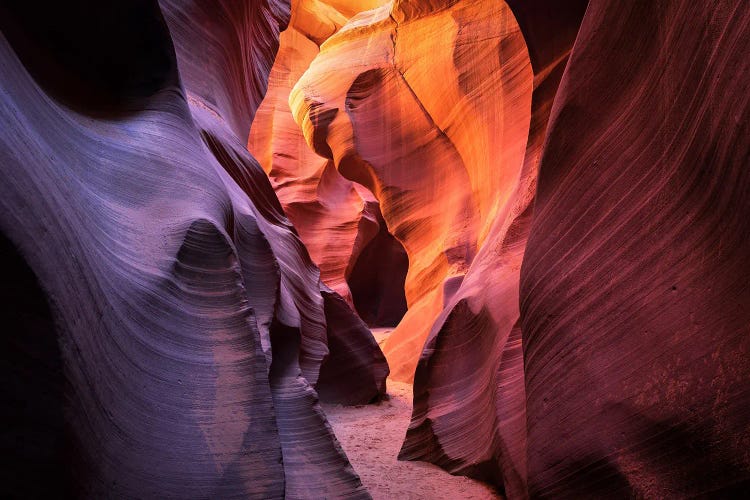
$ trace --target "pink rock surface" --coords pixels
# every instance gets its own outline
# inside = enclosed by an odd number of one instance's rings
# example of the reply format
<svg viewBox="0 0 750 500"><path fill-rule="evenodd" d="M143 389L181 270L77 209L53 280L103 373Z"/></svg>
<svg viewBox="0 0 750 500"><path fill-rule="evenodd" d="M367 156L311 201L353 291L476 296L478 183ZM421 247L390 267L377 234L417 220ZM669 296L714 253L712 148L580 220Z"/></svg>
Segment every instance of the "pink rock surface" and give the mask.
<svg viewBox="0 0 750 500"><path fill-rule="evenodd" d="M624 497L657 498L708 497L725 498L745 496L750 482L750 444L748 392L750 385L750 289L748 282L750 159L748 87L750 80L750 12L742 2L602 2L590 3L553 107L541 167L534 218L523 264L520 293L527 401L529 494L533 497Z"/></svg>

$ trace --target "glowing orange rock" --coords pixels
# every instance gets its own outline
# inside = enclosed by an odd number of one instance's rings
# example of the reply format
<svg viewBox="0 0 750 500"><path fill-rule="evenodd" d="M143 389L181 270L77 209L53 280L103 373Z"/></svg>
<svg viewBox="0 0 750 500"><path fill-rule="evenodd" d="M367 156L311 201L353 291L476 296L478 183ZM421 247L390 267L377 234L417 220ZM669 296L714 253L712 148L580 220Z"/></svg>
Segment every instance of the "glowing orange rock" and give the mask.
<svg viewBox="0 0 750 500"><path fill-rule="evenodd" d="M510 10L503 3L478 1L417 3L403 2L360 14L329 39L292 92L290 102L297 121L303 128L307 141L319 154L329 154L341 174L368 187L378 199L389 230L404 246L410 259L406 284L408 312L385 346L394 378L410 380L430 326L456 290L499 213L506 211L522 169L531 109L532 73L523 38Z"/></svg>
<svg viewBox="0 0 750 500"><path fill-rule="evenodd" d="M452 472L478 477L495 484L510 498L522 498L527 495L526 436L526 400L521 329L519 322L519 288L520 270L530 226L539 159L552 103L585 6L585 1L576 0L567 4L563 14L540 8L538 2L510 2L528 44L534 76L532 115L522 172L506 210L498 214L488 236L459 288L433 325L416 370L414 385L414 414L399 458L431 461Z"/></svg>
<svg viewBox="0 0 750 500"><path fill-rule="evenodd" d="M354 302L347 281L362 251L380 231L378 202L367 189L344 178L337 171L328 151L321 151L318 155L306 144L304 136L292 117L288 102L291 89L319 52L319 45L336 32L354 13L380 5L382 1L360 2L300 0L292 4L292 17L288 29L281 34L279 51L270 74L268 91L258 111L249 136L248 149L256 156L268 175L287 215L293 223L315 263L320 267L322 280L354 307ZM376 322L383 316L375 313L371 319ZM366 295L393 295L393 293L378 294L374 292ZM401 316L396 312L396 323Z"/></svg>

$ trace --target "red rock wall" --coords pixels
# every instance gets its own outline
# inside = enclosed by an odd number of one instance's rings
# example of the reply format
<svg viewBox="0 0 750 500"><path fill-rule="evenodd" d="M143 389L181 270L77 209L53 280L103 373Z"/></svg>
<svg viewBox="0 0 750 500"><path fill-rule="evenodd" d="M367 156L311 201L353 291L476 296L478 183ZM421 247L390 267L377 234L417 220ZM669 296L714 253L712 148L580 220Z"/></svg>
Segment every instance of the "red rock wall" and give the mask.
<svg viewBox="0 0 750 500"><path fill-rule="evenodd" d="M750 292L747 281L750 246L748 160L750 156L748 90L750 79L750 13L743 2L599 2L590 3L554 104L540 170L535 215L523 264L520 293L527 401L529 494L536 497L738 497L746 493L750 476L748 417Z"/></svg>

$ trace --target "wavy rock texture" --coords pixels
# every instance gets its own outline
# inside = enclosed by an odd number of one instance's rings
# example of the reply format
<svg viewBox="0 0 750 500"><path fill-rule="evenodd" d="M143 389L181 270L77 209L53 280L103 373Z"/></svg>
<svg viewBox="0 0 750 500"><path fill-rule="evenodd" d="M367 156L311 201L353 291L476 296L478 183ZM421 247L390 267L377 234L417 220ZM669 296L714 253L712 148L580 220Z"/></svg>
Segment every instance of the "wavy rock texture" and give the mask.
<svg viewBox="0 0 750 500"><path fill-rule="evenodd" d="M134 0L127 2L69 2L40 9L30 4L0 5L0 266L7 282L0 292L0 314L14 330L2 338L2 451L13 466L0 472L0 483L15 495L106 497L368 498L316 400L362 404L382 396L389 366L364 323L398 322L404 304L381 297L404 286L410 309L386 346L397 379L414 379L414 413L400 457L435 462L449 471L493 482L510 498L741 497L750 487L750 366L749 307L750 205L750 13L741 2L646 1L454 0L320 0L236 2L228 0Z"/></svg>
<svg viewBox="0 0 750 500"><path fill-rule="evenodd" d="M280 2L248 4L214 1L163 1L163 15L151 2L101 4L84 2L40 10L27 6L2 7L0 127L4 130L0 152L3 255L21 271L20 332L36 332L40 343L10 343L17 362L3 367L11 380L25 372L30 383L46 388L35 404L47 409L41 417L19 411L11 417L35 423L4 436L6 455L16 459L24 475L49 465L44 456L29 456L15 442L38 442L38 429L49 430L57 465L54 483L24 487L96 497L276 497L367 496L330 431L311 384L334 401L366 402L382 393L388 366L366 327L319 279L319 274L284 215L267 179L244 145L289 8ZM44 313L31 322L31 306ZM16 400L24 389L7 388ZM29 372L39 361L46 369Z"/></svg>
<svg viewBox="0 0 750 500"><path fill-rule="evenodd" d="M529 493L535 497L741 497L750 487L750 434L748 423L750 376L750 287L748 283L750 244L750 171L750 102L750 12L743 2L723 1L708 3L675 0L670 2L592 2L589 6L554 104L540 171L534 219L523 264L520 293L527 403Z"/></svg>
<svg viewBox="0 0 750 500"><path fill-rule="evenodd" d="M378 198L388 230L402 243L408 255L409 269L405 285L409 309L385 347L394 378L410 380L430 326L454 293L482 244L486 241L492 222L511 202L522 168L530 117L532 73L521 33L508 7L498 2L465 1L457 2L400 2L358 15L321 47L321 51L289 96L291 107L308 143L318 154L331 158L340 174L367 187Z"/></svg>
<svg viewBox="0 0 750 500"><path fill-rule="evenodd" d="M274 4L258 11L259 7L237 2L178 2L174 4L164 1L162 7L174 39L177 56L193 117L204 141L227 173L252 199L263 200L261 217L255 215L247 227L249 234L259 234L272 254L270 261L257 251L249 254L246 265L254 271L259 286L250 292L256 299L255 311L259 318L259 327L263 337L275 326L294 329L301 338L300 366L306 379L315 386L318 382L318 372L322 363L347 364L359 368L348 373L349 379L327 379L322 383L334 384L324 390L332 402L365 403L384 393L388 370L385 360L366 326L353 313L337 312L340 322L326 322L325 310L337 310L339 301L326 285L320 283L319 271L312 263L304 246L285 217L264 173L246 149L243 138L249 134L249 127L234 127L230 118L238 112L231 107L227 112L221 103L244 100L251 93L236 93L236 82L228 77L208 82L204 72L191 73L181 68L205 68L218 61L235 58L247 64L254 60L243 53L234 54L231 50L244 45L233 37L210 49L203 48L205 39L223 39L213 33L236 37L238 33L254 34L256 29L232 30L222 23L228 19L253 20L273 13ZM337 360L334 351L329 356L328 341L343 335L351 337L345 341L357 349L350 352L341 352L342 358ZM354 399L346 388L336 388L340 384L356 384L370 392L366 399ZM236 71L241 75L254 75L253 70ZM222 74L222 67L216 67L216 74ZM246 120L253 119L253 108Z"/></svg>
<svg viewBox="0 0 750 500"><path fill-rule="evenodd" d="M552 103L587 2L567 2L564 9L543 8L543 2L509 2L529 47L534 76L531 116L523 167L504 211L496 216L488 237L454 296L433 325L417 366L414 383L414 414L399 458L434 462L452 473L469 475L493 483L511 498L526 497L526 427L523 361L519 321L518 290L521 264L530 225L539 159Z"/></svg>
<svg viewBox="0 0 750 500"><path fill-rule="evenodd" d="M285 212L293 223L314 262L320 267L322 280L337 292L371 324L396 326L406 309L403 282L408 264L403 248L390 236L383 225L377 200L365 188L346 179L338 173L328 151L325 157L317 155L307 144L289 109L289 92L319 52L319 45L340 29L356 9L366 9L376 6L358 2L348 8L344 5L333 6L320 1L300 0L292 2L292 14L289 27L281 34L279 50L269 77L269 91L260 107L249 136L248 148L258 159L270 178ZM395 279L378 284L371 278L378 275L395 275ZM349 285L350 281L359 293L353 298ZM357 264L364 272L352 273ZM379 255L367 258L373 251Z"/></svg>

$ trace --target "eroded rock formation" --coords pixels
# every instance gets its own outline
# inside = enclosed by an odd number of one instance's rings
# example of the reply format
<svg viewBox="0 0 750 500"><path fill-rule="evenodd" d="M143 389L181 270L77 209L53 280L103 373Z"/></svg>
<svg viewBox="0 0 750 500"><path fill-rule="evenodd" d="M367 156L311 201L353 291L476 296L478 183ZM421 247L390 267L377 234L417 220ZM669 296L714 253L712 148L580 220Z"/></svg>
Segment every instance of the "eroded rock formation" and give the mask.
<svg viewBox="0 0 750 500"><path fill-rule="evenodd" d="M535 497L739 497L747 493L750 480L748 393L750 386L750 288L748 284L750 245L750 173L747 168L750 157L750 11L742 1L692 2L678 0L669 2L590 2L552 111L540 172L534 218L523 263L520 292L527 403L529 493Z"/></svg>
<svg viewBox="0 0 750 500"><path fill-rule="evenodd" d="M365 403L383 392L387 367L368 330L355 314L343 310L336 313L343 323L326 322L325 310L336 311L343 305L334 292L320 282L318 269L312 263L305 248L285 217L263 171L246 149L243 138L247 137L255 108L250 108L246 115L236 121L245 125L233 125L231 120L222 117L237 115L238 111L222 102L244 101L251 92L236 93L236 80L221 70L220 61L241 61L246 65L268 68L269 54L254 64L254 59L265 53L257 49L234 53L243 40L231 38L255 32L254 25L264 26L258 20L277 12L284 4L253 5L233 2L210 4L203 2L178 2L174 4L164 1L162 6L173 37L180 68L204 68L194 73L180 69L193 118L203 140L227 173L255 203L264 217L255 216L260 234L273 255L270 265L257 253L245 264L255 272L254 278L258 283L257 289L250 292L258 301L254 307L261 330L272 329L275 320L281 328L292 327L301 338L300 366L306 379L315 386L318 380L317 371L323 361L337 362L334 352L328 353L328 340L341 335L347 335L346 342L358 348L351 353L339 353L344 357L357 353L360 370L349 373L350 380L325 379L332 386L324 389L332 401L352 403L363 402L362 398L353 398L347 390L337 391L336 384L360 384L363 393L370 391ZM236 71L250 81L244 87L257 87L256 70L251 67ZM227 19L235 19L250 24L238 33L222 23ZM217 33L229 39L209 50L204 47L206 39L222 40ZM223 74L225 79L206 77L205 68L216 64L215 74ZM258 234L252 223L247 229L250 234ZM235 223L242 223L242 218L235 218Z"/></svg>
<svg viewBox="0 0 750 500"><path fill-rule="evenodd" d="M388 367L366 324L395 324L409 310L385 346L397 379L414 380L414 414L399 457L434 462L449 471L493 482L508 498L741 496L750 485L748 394L750 379L749 197L750 13L741 2L534 0L314 0L239 2L225 0L137 0L117 3L73 2L41 9L21 4L0 6L0 265L5 273L0 309L12 331L3 337L3 452L14 464L0 479L15 494L102 497L368 498L327 424L316 398L357 405L382 397Z"/></svg>
<svg viewBox="0 0 750 500"><path fill-rule="evenodd" d="M527 41L534 77L531 117L523 166L513 194L505 210L496 217L487 239L457 291L433 325L416 369L414 385L414 415L400 455L403 459L429 460L455 473L467 474L497 484L510 498L526 497L526 431L525 394L518 290L521 264L532 217L539 159L552 103L587 2L567 2L564 9L541 8L544 2L509 2Z"/></svg>
<svg viewBox="0 0 750 500"><path fill-rule="evenodd" d="M377 198L390 233L402 243L408 255L409 269L405 285L409 310L385 346L394 378L410 380L431 324L452 297L489 232L495 218L509 208L521 173L530 117L532 74L523 38L510 10L501 2L463 1L442 3L398 2L358 15L331 37L292 91L290 104L310 146L319 154L331 158L340 174L367 187Z"/></svg>
<svg viewBox="0 0 750 500"><path fill-rule="evenodd" d="M378 6L383 1L342 3L296 0L292 2L292 13L289 27L281 34L279 50L269 77L269 90L259 109L248 139L248 148L259 160L270 179L286 213L294 225L315 263L320 266L322 280L345 299L370 324L396 326L406 309L403 286L407 263L403 248L389 234L383 223L378 202L366 188L347 179L338 173L327 148L318 155L308 146L289 109L289 96L291 89L319 52L319 46L342 27L354 13ZM375 282L373 275L392 277ZM355 298L350 291L350 281L358 293ZM367 257L377 251L376 259ZM357 264L360 270L352 275Z"/></svg>
<svg viewBox="0 0 750 500"><path fill-rule="evenodd" d="M2 6L2 67L0 228L7 237L9 259L26 263L36 279L25 279L29 297L45 297L53 319L21 328L59 345L59 353L13 343L19 362L3 365L8 377L50 378L52 409L61 413L35 425L13 429L20 441L51 424L60 447L59 484L45 485L52 491L88 496L160 497L302 497L334 495L367 496L329 429L312 387L334 401L366 403L383 393L387 364L368 330L337 294L326 287L284 214L263 171L245 149L245 140L277 47L279 32L287 23L289 5L274 2L163 1L159 7L150 2L105 3L79 2L39 10L27 5ZM42 357L39 374L23 372L28 356ZM10 459L22 452L9 438L4 449Z"/></svg>
<svg viewBox="0 0 750 500"><path fill-rule="evenodd" d="M385 348L398 378L409 378L415 357L426 339L415 378L415 412L401 457L434 461L449 470L493 481L512 497L623 494L655 496L741 490L748 477L747 455L739 448L748 438L743 395L748 382L746 319L747 289L740 285L747 228L720 207L743 212L741 163L747 159L746 102L730 107L726 97L746 94L747 67L725 54L748 54L746 18L731 1L709 8L678 2L637 6L601 3L591 8L576 46L578 55L560 95L556 93L587 2L569 2L561 7L541 2L508 2L521 27L534 73L529 122L509 133L482 113L461 113L461 101L446 99L450 88L465 91L472 78L451 79L462 62L487 53L467 50L460 38L445 36L452 24L439 25L446 13L467 12L481 2L402 2L358 16L331 37L292 92L291 106L311 148L330 155L341 174L368 187L379 200L390 231L403 242L411 260L406 293L411 308ZM523 115L524 92L490 103L476 97L492 85L485 76L478 91L465 93L499 116L507 106L516 118ZM522 64L503 61L505 87L523 88ZM672 262L666 281L688 281L684 299L678 283L663 288L671 293L659 296L662 278L643 286L644 279L662 274L666 262ZM471 128L473 119L507 141L496 150ZM544 154L539 202L544 211L532 213L539 159ZM531 255L523 257L532 219L537 230ZM504 151L491 157L494 172L471 152ZM692 268L687 248L705 248L704 257ZM717 254L728 260L726 270L711 276ZM712 341L706 345L693 339L712 324ZM483 197L479 188L494 180L493 197ZM558 102L550 135L546 129L553 102ZM668 465L658 463L657 447L665 446ZM667 209L647 225L646 212ZM455 126L446 125L440 109L448 109ZM441 75L420 88L420 76ZM525 285L519 288L521 262L527 271ZM585 437L585 422L592 422L596 432ZM740 75L729 78L723 68L732 66ZM505 51L513 47L512 37L503 37ZM567 378L567 358L577 373ZM445 35L431 46L431 32ZM713 117L734 117L728 125ZM723 293L731 298L718 308ZM468 157L472 168L459 168ZM647 23L638 21L641 6ZM715 297L700 305L698 297Z"/></svg>

